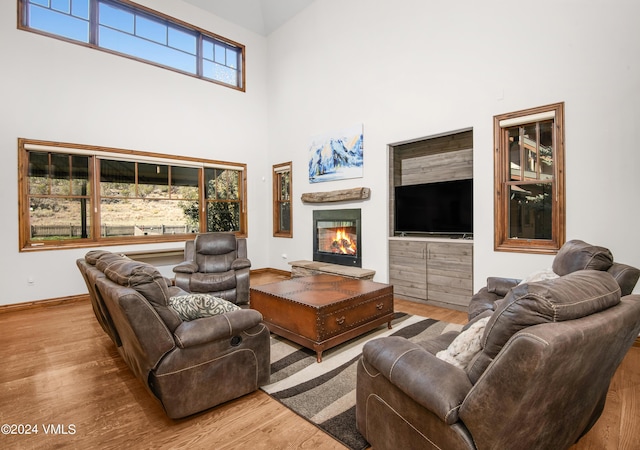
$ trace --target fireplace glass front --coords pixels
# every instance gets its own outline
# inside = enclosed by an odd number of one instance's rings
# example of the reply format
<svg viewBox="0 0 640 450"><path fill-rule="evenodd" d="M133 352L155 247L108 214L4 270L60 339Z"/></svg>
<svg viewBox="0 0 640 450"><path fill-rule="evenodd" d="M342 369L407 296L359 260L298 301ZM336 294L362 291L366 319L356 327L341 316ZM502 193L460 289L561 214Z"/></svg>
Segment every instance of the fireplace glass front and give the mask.
<svg viewBox="0 0 640 450"><path fill-rule="evenodd" d="M313 212L314 221L314 248L313 257L314 261L324 262L350 266L361 267L361 250L360 209L344 209L340 210L318 210Z"/></svg>

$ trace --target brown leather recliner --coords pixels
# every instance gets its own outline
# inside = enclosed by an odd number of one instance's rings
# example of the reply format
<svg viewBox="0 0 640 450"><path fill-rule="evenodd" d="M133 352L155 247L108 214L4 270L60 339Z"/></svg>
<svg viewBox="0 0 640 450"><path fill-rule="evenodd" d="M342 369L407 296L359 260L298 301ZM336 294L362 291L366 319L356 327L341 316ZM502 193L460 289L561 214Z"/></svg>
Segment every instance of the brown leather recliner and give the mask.
<svg viewBox="0 0 640 450"><path fill-rule="evenodd" d="M640 332L640 295L629 295L621 298L619 284L609 272L594 270L578 270L556 279L519 285L508 293L489 318L480 341L481 349L463 369L436 357L438 352L447 348L460 333L450 332L419 345L401 337L385 337L368 342L364 347L357 374L356 420L358 429L375 450L394 449L567 449L592 427L602 412L612 376Z"/></svg>
<svg viewBox="0 0 640 450"><path fill-rule="evenodd" d="M77 266L84 280L89 292L89 296L96 319L105 332L111 339L118 348L122 345L121 341L112 319L103 300L96 290L96 279L105 277L104 273L96 268L94 256L102 253L102 251L93 251L88 253L86 258L76 260Z"/></svg>
<svg viewBox="0 0 640 450"><path fill-rule="evenodd" d="M169 282L153 266L102 250L93 250L76 262L87 283L97 319L114 342L119 352L133 373L162 405L167 415L174 419L185 417L255 391L270 380L270 334L259 312L251 309L241 309L185 322L169 305L169 297L187 295L185 291Z"/></svg>
<svg viewBox="0 0 640 450"><path fill-rule="evenodd" d="M219 232L198 234L194 240L185 242L184 261L173 268L175 275L175 285L188 292L195 293L207 293L222 298L242 307L248 307L249 302L250 270L251 264L247 256L246 238L237 238L233 233Z"/></svg>
<svg viewBox="0 0 640 450"><path fill-rule="evenodd" d="M640 276L640 270L634 267L614 261L613 255L608 248L593 245L580 240L570 240L565 243L554 258L552 269L554 273L561 276L575 271L589 269L607 271L615 278L621 289L622 296L631 294ZM494 311L495 302L502 299L508 293L510 289L518 285L522 280L518 279L499 277L488 277L486 286L482 288L471 298L468 310L468 317L470 321L486 311Z"/></svg>

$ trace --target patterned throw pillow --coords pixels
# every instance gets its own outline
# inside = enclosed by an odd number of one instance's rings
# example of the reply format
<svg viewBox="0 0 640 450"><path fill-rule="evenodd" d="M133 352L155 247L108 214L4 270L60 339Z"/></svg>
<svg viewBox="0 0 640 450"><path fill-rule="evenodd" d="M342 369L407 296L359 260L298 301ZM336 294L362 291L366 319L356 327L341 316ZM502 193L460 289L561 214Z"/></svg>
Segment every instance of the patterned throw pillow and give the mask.
<svg viewBox="0 0 640 450"><path fill-rule="evenodd" d="M169 297L169 306L176 311L183 321L190 321L199 318L212 316L240 309L237 305L223 299L207 294L190 294L186 295Z"/></svg>

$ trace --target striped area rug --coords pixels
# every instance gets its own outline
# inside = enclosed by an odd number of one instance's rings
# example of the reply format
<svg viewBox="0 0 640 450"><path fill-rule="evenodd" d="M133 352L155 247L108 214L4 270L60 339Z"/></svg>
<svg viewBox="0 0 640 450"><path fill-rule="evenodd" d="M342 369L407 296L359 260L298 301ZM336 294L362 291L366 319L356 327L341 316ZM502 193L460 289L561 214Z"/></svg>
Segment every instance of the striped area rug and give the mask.
<svg viewBox="0 0 640 450"><path fill-rule="evenodd" d="M364 344L369 340L385 336L403 336L415 342L427 340L432 337L451 330L459 331L462 326L404 313L396 313L391 330L384 325L362 336L323 352L322 363L317 363L315 352L275 335L271 334L271 384L261 387L265 392L295 412L334 437L351 449L358 450L368 448L368 443L356 429L355 410L356 367Z"/></svg>

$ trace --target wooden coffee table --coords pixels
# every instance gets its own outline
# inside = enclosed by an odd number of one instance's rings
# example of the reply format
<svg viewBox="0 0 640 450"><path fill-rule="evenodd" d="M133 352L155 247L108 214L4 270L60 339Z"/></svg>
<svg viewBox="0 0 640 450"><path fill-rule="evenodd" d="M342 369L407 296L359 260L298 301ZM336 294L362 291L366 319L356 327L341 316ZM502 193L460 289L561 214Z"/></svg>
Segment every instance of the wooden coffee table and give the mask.
<svg viewBox="0 0 640 450"><path fill-rule="evenodd" d="M367 332L385 323L390 328L394 313L393 298L393 286L366 280L348 278L331 275L315 275L306 277L300 277L250 288L250 307L262 313L264 320L271 332L316 351L317 361L321 363L323 351Z"/></svg>

